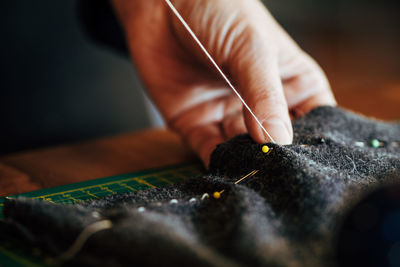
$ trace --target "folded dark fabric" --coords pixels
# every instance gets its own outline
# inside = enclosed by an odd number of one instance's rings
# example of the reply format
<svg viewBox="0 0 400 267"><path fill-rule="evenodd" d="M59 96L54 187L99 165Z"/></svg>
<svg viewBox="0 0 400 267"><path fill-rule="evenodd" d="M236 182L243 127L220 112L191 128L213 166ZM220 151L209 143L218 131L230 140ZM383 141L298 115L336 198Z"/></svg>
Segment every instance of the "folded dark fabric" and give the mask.
<svg viewBox="0 0 400 267"><path fill-rule="evenodd" d="M99 266L134 265L242 266L335 266L334 253L335 244L339 229L346 214L365 194L385 184L400 181L400 124L391 124L369 119L335 107L320 107L294 122L294 140L292 145L283 146L267 144L271 149L269 153L264 153L260 144L255 144L248 135L242 135L218 146L211 156L210 174L189 179L177 185L126 194L114 195L78 205L59 205L28 199L11 199L6 202L4 208L5 221L2 228L8 227L8 233L18 233L18 238L40 247L55 257L69 248L84 229L95 222L107 219L112 222L112 227L95 233L87 239L83 247L69 262ZM260 171L235 186L234 181L254 170ZM213 198L212 192L224 190L219 199Z"/></svg>

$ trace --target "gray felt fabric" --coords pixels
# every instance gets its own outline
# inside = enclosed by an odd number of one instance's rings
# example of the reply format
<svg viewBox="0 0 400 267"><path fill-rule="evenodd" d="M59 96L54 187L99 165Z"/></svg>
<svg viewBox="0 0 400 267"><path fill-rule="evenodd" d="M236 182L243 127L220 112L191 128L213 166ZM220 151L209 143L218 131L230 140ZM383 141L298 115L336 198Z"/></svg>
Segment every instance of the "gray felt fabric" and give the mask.
<svg viewBox="0 0 400 267"><path fill-rule="evenodd" d="M122 265L229 266L334 266L334 248L336 235L346 212L366 193L382 185L400 180L400 125L378 122L335 107L320 107L294 122L294 141L292 145L284 146L268 144L273 150L268 154L263 153L260 145L255 143L246 135L239 136L217 147L211 158L210 174L192 178L179 185L148 190L130 194L114 195L80 205L59 205L27 199L8 200L3 209L8 233L39 247L56 257L69 247L84 227L98 220L108 219L113 222L113 228L99 232L90 237L81 251L72 261L83 265L110 266ZM260 170L257 174L236 185L232 182L253 170ZM212 192L226 189L219 200L212 198ZM373 148L369 142L376 137L381 143L380 148ZM210 197L201 199L204 193L208 193Z"/></svg>

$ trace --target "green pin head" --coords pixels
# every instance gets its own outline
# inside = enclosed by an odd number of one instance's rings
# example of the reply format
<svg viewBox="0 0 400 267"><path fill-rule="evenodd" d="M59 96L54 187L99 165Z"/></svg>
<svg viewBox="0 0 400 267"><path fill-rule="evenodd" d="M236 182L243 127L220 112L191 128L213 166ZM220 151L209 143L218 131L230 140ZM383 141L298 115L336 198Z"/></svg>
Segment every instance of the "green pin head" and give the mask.
<svg viewBox="0 0 400 267"><path fill-rule="evenodd" d="M380 146L380 141L377 139L372 139L371 142L371 146L374 148L379 148Z"/></svg>

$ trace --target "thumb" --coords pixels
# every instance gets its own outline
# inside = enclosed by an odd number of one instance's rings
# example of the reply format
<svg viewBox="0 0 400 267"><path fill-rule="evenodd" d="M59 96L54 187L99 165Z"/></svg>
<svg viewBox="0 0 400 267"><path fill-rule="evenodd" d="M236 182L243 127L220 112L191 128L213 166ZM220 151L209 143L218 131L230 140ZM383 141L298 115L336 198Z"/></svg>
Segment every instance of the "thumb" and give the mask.
<svg viewBox="0 0 400 267"><path fill-rule="evenodd" d="M259 121L276 143L283 144L289 144L292 142L293 132L290 118L281 80L279 74L278 61L276 57L277 53L265 47L267 42L258 43L261 41L255 40L247 39L246 45L241 47L236 53L233 62L230 62L231 73L239 88L240 93L247 104ZM251 113L244 107L244 115L247 128L252 138L259 143L263 143L272 141L265 133Z"/></svg>

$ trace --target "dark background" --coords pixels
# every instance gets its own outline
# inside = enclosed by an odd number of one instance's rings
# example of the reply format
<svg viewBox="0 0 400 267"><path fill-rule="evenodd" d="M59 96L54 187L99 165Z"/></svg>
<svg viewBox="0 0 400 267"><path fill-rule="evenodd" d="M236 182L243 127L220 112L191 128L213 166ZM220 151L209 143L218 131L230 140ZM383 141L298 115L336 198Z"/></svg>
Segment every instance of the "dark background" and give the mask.
<svg viewBox="0 0 400 267"><path fill-rule="evenodd" d="M0 98L0 154L64 143L68 143L141 129L154 125L138 79L128 58L112 50L91 41L82 29L77 10L77 1L64 0L12 1L1 1L0 6L0 78L1 83ZM271 11L302 47L318 60L327 73L340 104L365 114L385 119L400 118L400 48L399 44L400 12L398 1L376 1L279 0L265 0ZM370 111L372 105L381 107L375 112ZM371 99L371 95L364 92L375 92L376 97Z"/></svg>

